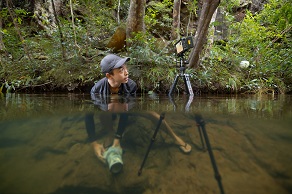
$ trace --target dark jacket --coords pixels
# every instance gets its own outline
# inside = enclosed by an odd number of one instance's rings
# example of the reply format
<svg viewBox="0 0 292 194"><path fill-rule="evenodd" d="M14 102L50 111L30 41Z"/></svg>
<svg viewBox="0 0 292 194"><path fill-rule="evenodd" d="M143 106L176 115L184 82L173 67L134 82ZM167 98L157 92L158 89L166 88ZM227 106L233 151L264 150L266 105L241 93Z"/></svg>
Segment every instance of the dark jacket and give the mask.
<svg viewBox="0 0 292 194"><path fill-rule="evenodd" d="M91 90L91 94L97 94L106 95L110 95L110 85L109 85L107 77L105 77L100 80L93 86ZM132 95L136 94L137 86L137 84L132 80L130 79L129 78L127 83L122 83L119 89L118 94L128 94Z"/></svg>

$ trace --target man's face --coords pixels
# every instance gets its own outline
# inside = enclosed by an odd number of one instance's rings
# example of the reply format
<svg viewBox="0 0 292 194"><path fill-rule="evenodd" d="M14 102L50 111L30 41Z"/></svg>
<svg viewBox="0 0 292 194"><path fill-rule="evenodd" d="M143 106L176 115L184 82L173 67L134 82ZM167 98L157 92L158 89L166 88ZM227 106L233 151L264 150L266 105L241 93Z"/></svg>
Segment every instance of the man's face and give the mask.
<svg viewBox="0 0 292 194"><path fill-rule="evenodd" d="M114 82L119 83L127 83L128 81L128 76L129 74L126 66L125 64L123 65L119 68L115 69L113 69L111 75L110 73L110 78L113 79Z"/></svg>

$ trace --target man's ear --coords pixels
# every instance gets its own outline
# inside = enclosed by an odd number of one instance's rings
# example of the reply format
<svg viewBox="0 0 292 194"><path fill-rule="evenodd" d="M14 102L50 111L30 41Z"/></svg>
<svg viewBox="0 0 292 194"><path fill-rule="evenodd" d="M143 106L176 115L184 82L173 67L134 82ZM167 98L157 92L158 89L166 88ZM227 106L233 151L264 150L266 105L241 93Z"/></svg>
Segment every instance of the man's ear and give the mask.
<svg viewBox="0 0 292 194"><path fill-rule="evenodd" d="M109 79L111 76L111 74L107 73L104 75Z"/></svg>

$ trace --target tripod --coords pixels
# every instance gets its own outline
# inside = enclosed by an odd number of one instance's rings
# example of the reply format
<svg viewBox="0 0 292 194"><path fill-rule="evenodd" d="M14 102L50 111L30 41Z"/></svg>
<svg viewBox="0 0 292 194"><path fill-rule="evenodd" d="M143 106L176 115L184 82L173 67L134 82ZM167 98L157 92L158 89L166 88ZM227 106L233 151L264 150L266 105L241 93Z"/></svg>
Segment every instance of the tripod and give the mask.
<svg viewBox="0 0 292 194"><path fill-rule="evenodd" d="M196 113L195 118L200 136L200 137L202 144L203 149L206 149L205 145L206 147L207 145L207 149L209 153L209 155L213 169L215 176L215 178L217 181L220 191L221 194L224 194L224 189L221 180L221 176L218 169L214 155L212 149L211 145L209 141L208 135L206 131L205 125L205 121L203 119L201 115L197 114Z"/></svg>
<svg viewBox="0 0 292 194"><path fill-rule="evenodd" d="M186 92L187 94L192 95L193 95L193 92L189 77L190 77L188 73L187 75L185 72L186 67L185 66L186 62L184 61L184 57L183 53L179 55L180 57L180 69L179 67L180 72L176 75L175 79L171 87L168 95L171 95L173 92L174 88L175 88L179 78L182 77L184 81Z"/></svg>
<svg viewBox="0 0 292 194"><path fill-rule="evenodd" d="M153 135L151 139L151 141L149 145L146 153L144 157L144 159L138 172L138 176L140 176L142 174L142 170L146 162L146 160L153 144L156 138L156 136L159 130L160 126L162 122L165 117L165 113L162 113L160 116L157 126Z"/></svg>
<svg viewBox="0 0 292 194"><path fill-rule="evenodd" d="M222 194L226 193L224 191L223 185L221 181L221 176L218 169L214 155L212 149L208 136L205 126L205 122L202 117L201 115L197 114L196 113L194 118L197 124L198 129L202 145L203 149L206 150L206 146L209 153L209 155L213 169L215 176L215 180L216 178L220 191L221 194ZM155 142L156 136L163 121L165 117L165 113L163 112L160 116L159 120L156 127L155 131L152 137L146 153L143 160L140 168L138 172L138 176L140 176L142 173L143 168L145 164L150 151L153 144Z"/></svg>

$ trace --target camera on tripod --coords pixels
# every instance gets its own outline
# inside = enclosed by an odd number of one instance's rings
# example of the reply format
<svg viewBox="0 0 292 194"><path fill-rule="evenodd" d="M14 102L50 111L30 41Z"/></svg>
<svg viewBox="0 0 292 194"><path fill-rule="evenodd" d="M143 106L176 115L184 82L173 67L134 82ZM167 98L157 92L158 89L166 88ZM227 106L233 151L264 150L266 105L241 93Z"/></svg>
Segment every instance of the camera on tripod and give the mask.
<svg viewBox="0 0 292 194"><path fill-rule="evenodd" d="M180 66L179 67L180 72L176 76L174 81L170 89L169 94L170 95L171 95L175 88L179 77L182 77L184 81L186 90L185 90L187 94L192 95L193 95L193 92L192 87L190 82L190 78L189 74L186 74L185 71L186 67L184 66L189 62L184 61L184 53L194 46L192 37L191 36L189 37L182 38L175 44L177 55L180 59L179 62Z"/></svg>
<svg viewBox="0 0 292 194"><path fill-rule="evenodd" d="M191 36L187 37L184 37L180 39L176 44L175 42L176 51L178 56L181 56L187 51L191 48L193 48L194 44L193 46L193 40Z"/></svg>

